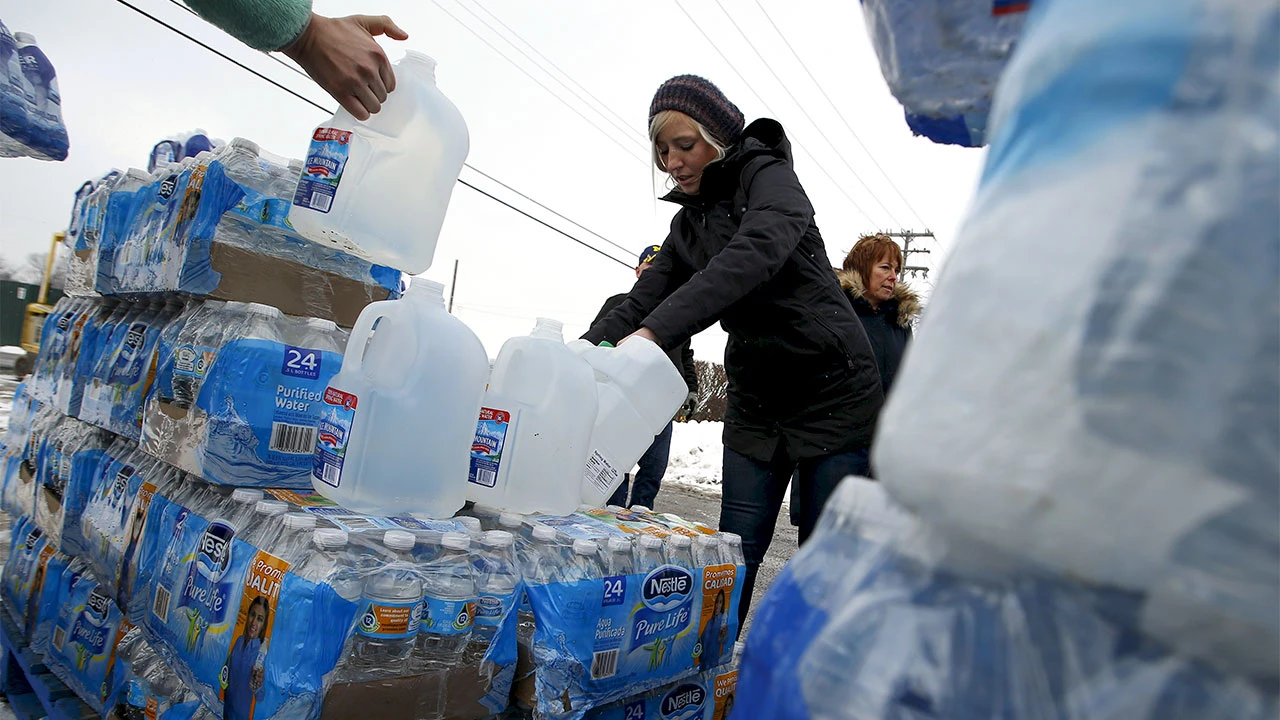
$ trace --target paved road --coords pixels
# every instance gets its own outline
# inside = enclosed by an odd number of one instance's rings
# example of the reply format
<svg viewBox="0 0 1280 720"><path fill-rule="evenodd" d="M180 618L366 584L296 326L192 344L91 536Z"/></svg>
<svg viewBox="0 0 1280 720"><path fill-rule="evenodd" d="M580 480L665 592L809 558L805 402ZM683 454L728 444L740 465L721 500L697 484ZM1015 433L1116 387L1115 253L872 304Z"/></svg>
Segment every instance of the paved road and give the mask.
<svg viewBox="0 0 1280 720"><path fill-rule="evenodd" d="M663 485L655 502L655 509L660 512L672 512L686 519L699 521L714 527L718 526L720 509L720 498L688 487L668 483ZM775 528L774 538L758 574L754 596L756 600L761 598L788 559L795 554L798 544L797 529L789 524L785 504ZM750 628L755 609L753 605L741 637L745 638L745 631Z"/></svg>

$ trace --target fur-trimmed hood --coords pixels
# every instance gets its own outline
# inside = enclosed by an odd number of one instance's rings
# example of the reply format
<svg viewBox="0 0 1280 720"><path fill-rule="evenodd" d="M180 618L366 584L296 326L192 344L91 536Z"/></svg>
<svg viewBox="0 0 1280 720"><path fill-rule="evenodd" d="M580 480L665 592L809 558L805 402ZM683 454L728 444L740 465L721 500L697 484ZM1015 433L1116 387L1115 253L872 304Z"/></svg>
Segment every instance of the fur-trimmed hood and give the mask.
<svg viewBox="0 0 1280 720"><path fill-rule="evenodd" d="M894 294L891 299L897 303L897 311L896 324L904 328L909 327L920 313L922 308L919 297L906 283L900 282L895 286ZM859 273L853 270L838 270L837 275L842 288L852 301L862 300L865 292L864 286Z"/></svg>

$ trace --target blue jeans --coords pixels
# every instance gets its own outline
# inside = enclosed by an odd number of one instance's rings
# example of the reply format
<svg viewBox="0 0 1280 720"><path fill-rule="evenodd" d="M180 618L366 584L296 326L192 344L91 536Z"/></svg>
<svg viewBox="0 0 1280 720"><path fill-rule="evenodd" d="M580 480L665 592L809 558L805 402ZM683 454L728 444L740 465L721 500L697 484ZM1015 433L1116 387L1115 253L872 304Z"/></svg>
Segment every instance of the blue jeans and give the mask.
<svg viewBox="0 0 1280 720"><path fill-rule="evenodd" d="M635 476L629 505L627 499L631 478L628 473L622 483L609 499L608 504L626 507L633 505L642 505L652 509L667 468L672 434L672 423L670 423L655 437L654 441L638 462L639 469Z"/></svg>
<svg viewBox="0 0 1280 720"><path fill-rule="evenodd" d="M794 471L797 485L793 496L800 500L799 541L802 545L814 529L825 503L841 480L848 475L866 475L869 471L869 449L865 448L838 454L791 460L781 442L771 461L765 463L754 460L727 447L724 451L720 530L740 534L746 563L742 597L739 609L739 628L745 623L758 569L771 543L782 502Z"/></svg>

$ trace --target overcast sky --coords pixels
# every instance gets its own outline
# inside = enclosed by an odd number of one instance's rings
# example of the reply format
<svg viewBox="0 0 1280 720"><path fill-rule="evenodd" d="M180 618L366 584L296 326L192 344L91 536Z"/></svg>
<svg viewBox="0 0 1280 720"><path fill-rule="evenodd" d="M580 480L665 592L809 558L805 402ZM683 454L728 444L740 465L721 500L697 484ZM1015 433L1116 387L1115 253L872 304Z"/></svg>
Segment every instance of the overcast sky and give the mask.
<svg viewBox="0 0 1280 720"><path fill-rule="evenodd" d="M436 58L438 83L467 119L472 144L468 163L628 250L622 251L464 168L463 178L632 265L641 246L662 242L675 207L654 199L664 188L647 161L646 123L649 101L661 81L681 73L701 74L719 85L749 119L772 116L786 126L796 152L795 169L812 199L832 263L837 265L859 234L878 229L932 229L939 240L920 264L936 266L955 237L981 168L982 151L943 146L912 136L881 75L857 2L842 0L653 0L649 2L462 0L336 2L316 0L321 14L388 13L411 35L407 43L383 42L394 62L410 47ZM164 136L198 127L223 140L241 135L282 156L303 156L312 128L326 118L320 111L112 0L0 0L0 19L12 30L32 33L57 70L72 150L66 163L0 159L0 254L13 261L47 248L50 233L66 227L74 192L82 182L111 168L144 167L150 147ZM629 289L633 272L462 186L456 187L432 268L425 276L449 284L455 259L460 261L454 312L472 327L493 357L507 337L529 332L536 314L561 319L570 338L584 331L606 296ZM167 0L129 1L327 107L337 105L306 78L253 51ZM695 352L704 359L722 360L724 336L717 326L694 339Z"/></svg>

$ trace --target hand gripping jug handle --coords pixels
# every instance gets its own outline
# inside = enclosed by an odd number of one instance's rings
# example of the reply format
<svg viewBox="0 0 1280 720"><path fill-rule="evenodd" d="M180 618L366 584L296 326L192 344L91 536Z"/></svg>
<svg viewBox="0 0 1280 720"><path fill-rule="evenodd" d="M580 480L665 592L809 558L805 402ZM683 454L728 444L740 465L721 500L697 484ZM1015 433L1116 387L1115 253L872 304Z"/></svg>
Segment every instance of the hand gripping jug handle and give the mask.
<svg viewBox="0 0 1280 720"><path fill-rule="evenodd" d="M343 367L359 373L373 385L387 387L402 387L411 369L416 365L419 346L418 330L411 317L412 311L401 301L382 301L368 305L358 318L351 332L344 355ZM391 332L407 335L409 341L400 343L401 347L408 347L412 352L401 353L394 368L397 372L393 375L374 376L365 371L364 358L374 347L394 340ZM374 332L374 326L382 319L386 319L380 335ZM369 342L370 334L374 335L373 342Z"/></svg>

